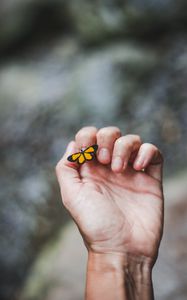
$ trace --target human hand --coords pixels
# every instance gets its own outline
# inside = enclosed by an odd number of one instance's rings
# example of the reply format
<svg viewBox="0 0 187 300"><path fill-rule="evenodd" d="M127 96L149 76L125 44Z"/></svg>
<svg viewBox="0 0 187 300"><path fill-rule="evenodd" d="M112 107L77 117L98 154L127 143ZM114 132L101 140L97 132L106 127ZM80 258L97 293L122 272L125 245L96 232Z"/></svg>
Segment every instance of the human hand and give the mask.
<svg viewBox="0 0 187 300"><path fill-rule="evenodd" d="M120 130L115 127L108 127L98 130L93 127L84 127L76 134L75 141L71 142L68 147L66 152L57 165L56 170L64 205L69 211L79 228L89 253L120 255L137 259L142 258L147 261L151 267L156 259L163 229L163 203L162 180L162 166L163 160L160 152L156 146L147 143L143 144L139 136L135 135L131 135L121 136ZM70 162L66 159L69 155L93 144L98 144L99 148L96 160L80 165Z"/></svg>

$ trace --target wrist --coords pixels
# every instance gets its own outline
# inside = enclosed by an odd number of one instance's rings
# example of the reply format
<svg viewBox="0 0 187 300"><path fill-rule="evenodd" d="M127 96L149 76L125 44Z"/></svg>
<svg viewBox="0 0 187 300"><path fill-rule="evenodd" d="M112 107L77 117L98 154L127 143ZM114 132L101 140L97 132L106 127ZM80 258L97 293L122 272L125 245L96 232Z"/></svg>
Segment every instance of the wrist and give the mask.
<svg viewBox="0 0 187 300"><path fill-rule="evenodd" d="M87 274L92 274L93 277L99 277L102 281L104 277L115 281L115 285L120 292L121 288L121 298L118 299L129 299L127 300L136 299L153 299L152 277L152 268L153 264L149 258L142 256L136 256L128 254L112 253L98 253L88 252L88 263Z"/></svg>
<svg viewBox="0 0 187 300"><path fill-rule="evenodd" d="M123 272L124 274L124 269L126 264L126 260L124 255L123 254L103 253L97 253L90 251L88 253L88 271L92 272L96 272L100 273L105 272L105 273L110 272Z"/></svg>

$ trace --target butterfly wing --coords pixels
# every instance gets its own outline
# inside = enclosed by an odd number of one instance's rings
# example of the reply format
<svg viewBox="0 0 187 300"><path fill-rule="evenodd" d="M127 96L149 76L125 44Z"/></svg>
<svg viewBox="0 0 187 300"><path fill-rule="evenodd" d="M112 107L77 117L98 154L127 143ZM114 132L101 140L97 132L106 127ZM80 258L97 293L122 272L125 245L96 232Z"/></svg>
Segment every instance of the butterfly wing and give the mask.
<svg viewBox="0 0 187 300"><path fill-rule="evenodd" d="M87 161L88 159L88 161L93 159L94 158L92 154L84 152L84 156Z"/></svg>
<svg viewBox="0 0 187 300"><path fill-rule="evenodd" d="M96 154L97 148L98 150L98 145L93 145L89 147L84 150L84 153L91 153Z"/></svg>
<svg viewBox="0 0 187 300"><path fill-rule="evenodd" d="M91 146L90 146L83 151L83 154L85 158L85 160L88 160L89 161L93 159L95 154L96 154L96 152L98 148L98 147L97 145L93 145Z"/></svg>
<svg viewBox="0 0 187 300"><path fill-rule="evenodd" d="M83 153L80 153L80 155L78 159L78 163L81 164L83 164L86 160L86 159Z"/></svg>
<svg viewBox="0 0 187 300"><path fill-rule="evenodd" d="M84 153L79 152L77 153L75 153L71 155L67 158L70 162L76 162L76 160L79 164L83 164L85 162L85 158L83 154Z"/></svg>
<svg viewBox="0 0 187 300"><path fill-rule="evenodd" d="M77 153L75 153L71 155L67 158L69 160L67 161L73 162L77 161L81 155L81 153L79 152Z"/></svg>

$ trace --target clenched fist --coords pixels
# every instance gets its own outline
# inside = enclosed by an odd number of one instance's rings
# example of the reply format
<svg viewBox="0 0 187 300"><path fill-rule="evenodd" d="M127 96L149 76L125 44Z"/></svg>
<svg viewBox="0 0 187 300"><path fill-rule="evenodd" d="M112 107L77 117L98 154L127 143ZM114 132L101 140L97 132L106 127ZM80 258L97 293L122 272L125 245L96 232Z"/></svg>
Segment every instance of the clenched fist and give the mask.
<svg viewBox="0 0 187 300"><path fill-rule="evenodd" d="M151 270L156 260L163 229L163 207L162 174L163 158L157 147L148 143L143 143L138 135L128 135L122 136L120 130L116 127L106 127L98 130L94 127L84 127L75 135L75 141L70 142L64 155L57 165L56 170L63 202L78 226L88 251L88 265L87 278L86 299L92 300L137 299L153 299L153 293L151 281ZM98 144L97 159L85 163L81 165L67 160L67 156L93 144Z"/></svg>

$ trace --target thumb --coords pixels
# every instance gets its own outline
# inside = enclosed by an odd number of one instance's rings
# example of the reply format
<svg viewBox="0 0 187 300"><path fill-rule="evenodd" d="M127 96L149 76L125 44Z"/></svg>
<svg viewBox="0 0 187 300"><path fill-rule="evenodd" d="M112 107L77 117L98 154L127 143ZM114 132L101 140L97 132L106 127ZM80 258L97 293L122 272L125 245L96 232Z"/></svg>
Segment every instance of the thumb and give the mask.
<svg viewBox="0 0 187 300"><path fill-rule="evenodd" d="M62 196L64 201L69 196L73 197L72 193L73 194L76 194L77 190L80 186L81 180L79 172L79 165L76 163L71 162L67 160L67 157L77 151L74 140L73 142L72 140L68 145L66 151L63 156L61 160L57 163L56 168L56 173L57 177L60 187Z"/></svg>

